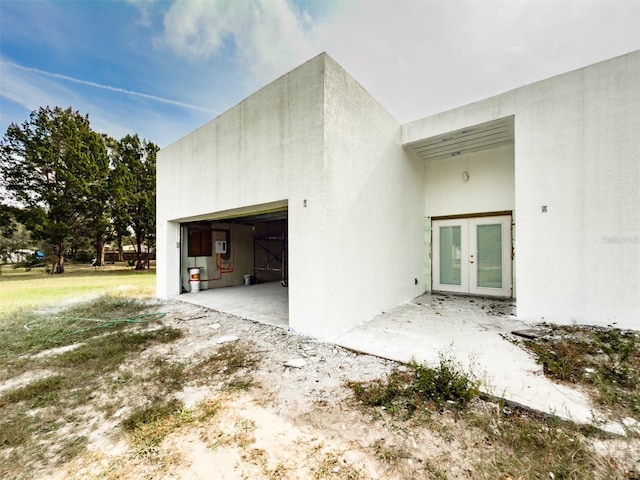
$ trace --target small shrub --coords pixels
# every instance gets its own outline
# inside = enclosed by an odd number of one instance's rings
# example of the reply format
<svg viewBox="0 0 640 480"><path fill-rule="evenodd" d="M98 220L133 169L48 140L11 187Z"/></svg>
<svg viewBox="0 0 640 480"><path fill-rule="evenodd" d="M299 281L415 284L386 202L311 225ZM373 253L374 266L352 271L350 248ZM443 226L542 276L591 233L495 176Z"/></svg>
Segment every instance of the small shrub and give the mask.
<svg viewBox="0 0 640 480"><path fill-rule="evenodd" d="M431 368L412 362L411 366L415 369L417 379L415 387L419 393L426 395L440 408L446 404L452 405L459 409L464 409L472 399L477 396L479 392L478 388L479 384L469 373L463 372L460 368L453 360L446 358L442 358L439 364L436 368Z"/></svg>
<svg viewBox="0 0 640 480"><path fill-rule="evenodd" d="M453 360L443 357L435 368L413 362L407 371L394 370L386 379L373 381L368 383L356 382L348 384L353 390L356 400L367 406L382 406L392 414L402 413L408 417L412 416L416 410L431 406L442 410L445 406L460 410L464 409L473 398L479 394L479 384L472 374L464 372Z"/></svg>

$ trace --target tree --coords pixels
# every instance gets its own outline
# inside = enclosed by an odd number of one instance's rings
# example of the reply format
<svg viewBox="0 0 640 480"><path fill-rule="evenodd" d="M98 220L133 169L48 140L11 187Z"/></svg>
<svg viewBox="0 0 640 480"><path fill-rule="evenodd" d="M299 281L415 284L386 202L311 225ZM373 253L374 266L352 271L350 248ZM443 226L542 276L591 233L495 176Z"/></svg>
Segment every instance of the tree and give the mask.
<svg viewBox="0 0 640 480"><path fill-rule="evenodd" d="M129 237L131 233L129 229L132 220L128 208L128 191L133 182L132 174L127 168L125 162L121 161L121 149L119 141L112 147L112 167L110 171L108 184L110 189L109 211L111 219L111 227L117 243L118 253L118 262L124 261L123 239Z"/></svg>
<svg viewBox="0 0 640 480"><path fill-rule="evenodd" d="M13 255L17 250L25 250L32 246L30 236L24 225L19 222L16 218L16 214L20 214L18 210L12 207L0 204L0 263L12 261Z"/></svg>
<svg viewBox="0 0 640 480"><path fill-rule="evenodd" d="M96 252L94 266L104 266L104 247L106 239L110 236L112 230L108 206L111 198L111 190L109 186L110 163L107 146L113 142L108 136L95 134L91 140L96 143L93 149L97 154L94 160L90 182L90 193L86 205L86 213L84 225L87 235L91 240Z"/></svg>
<svg viewBox="0 0 640 480"><path fill-rule="evenodd" d="M7 200L20 208L24 217L23 222L31 232L34 239L51 243L56 259L53 269L54 273L64 273L65 245L72 233L82 231L90 214L90 201L95 193L91 191L95 186L106 157L105 140L90 128L89 118L70 108L64 110L59 107L42 107L31 113L30 118L21 125L11 123L0 145L0 179L7 194Z"/></svg>
<svg viewBox="0 0 640 480"><path fill-rule="evenodd" d="M129 217L129 225L135 236L137 260L135 269L139 270L144 268L144 263L142 259L142 246L145 241L149 249L155 240L156 198L155 176L156 164L156 154L159 149L153 142L141 141L137 135L127 135L118 142L116 153L113 164L113 177L119 184L119 196L118 200L119 210L127 213L115 219L120 222L125 215Z"/></svg>

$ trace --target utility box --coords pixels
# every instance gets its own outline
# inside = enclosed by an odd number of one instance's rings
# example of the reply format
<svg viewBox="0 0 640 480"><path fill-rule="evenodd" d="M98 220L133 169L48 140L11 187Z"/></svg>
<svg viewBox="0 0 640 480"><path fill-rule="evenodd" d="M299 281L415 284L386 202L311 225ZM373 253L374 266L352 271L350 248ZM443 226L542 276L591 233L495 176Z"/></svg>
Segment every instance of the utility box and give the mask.
<svg viewBox="0 0 640 480"><path fill-rule="evenodd" d="M215 241L215 253L218 254L226 254L227 252L227 242L225 241L224 241L219 240Z"/></svg>

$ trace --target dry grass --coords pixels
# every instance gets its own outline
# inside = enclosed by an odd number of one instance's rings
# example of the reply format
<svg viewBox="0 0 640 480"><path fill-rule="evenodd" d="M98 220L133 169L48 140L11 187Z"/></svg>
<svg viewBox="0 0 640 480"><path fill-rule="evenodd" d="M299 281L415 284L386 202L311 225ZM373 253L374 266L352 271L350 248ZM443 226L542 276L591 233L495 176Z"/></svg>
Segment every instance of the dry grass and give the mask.
<svg viewBox="0 0 640 480"><path fill-rule="evenodd" d="M545 375L560 381L580 385L588 390L599 405L619 418L630 417L640 421L640 333L631 331L625 331L611 327L546 326L548 334L537 340L524 342L525 346L532 351L543 368Z"/></svg>
<svg viewBox="0 0 640 480"><path fill-rule="evenodd" d="M117 297L106 297L88 304L75 306L54 316L45 312L16 314L13 320L5 323L4 341L0 349L4 379L24 378L23 382L2 392L0 402L3 413L0 420L0 478L33 478L34 473L67 462L83 452L87 442L83 430L88 406L93 405L100 392L108 387L108 378L133 356L149 346L173 342L182 336L179 330L146 323L113 322L123 315L139 314L143 304ZM78 331L80 313L90 315L102 328L82 328ZM45 371L48 375L30 380L28 375L30 371ZM50 349L69 346L76 347L69 350L52 351L50 355L37 355ZM70 320L63 322L58 321L59 316Z"/></svg>
<svg viewBox="0 0 640 480"><path fill-rule="evenodd" d="M3 318L3 341L0 346L1 380L14 383L0 393L0 478L22 479L47 477L124 479L168 477L184 470L190 458L181 439L197 442L213 456L238 455L228 466L240 465L248 478L281 479L300 477L319 479L504 479L639 479L640 475L623 439L616 439L612 455L596 447L609 441L599 431L478 399L476 377L446 358L433 369L423 365L400 366L387 377L349 384L358 406L339 398L319 401L315 410L307 411L318 437L301 436L303 418L287 418L285 410L302 396L286 397L307 382L319 393L325 387L317 366L329 364L329 353L309 358L308 369L284 371L282 359L302 350L289 335L288 345L277 351L283 336L276 335L272 347L243 340L217 346L204 334L206 347L193 354L191 337L184 337L183 323L158 317L148 322L121 322L153 311L147 302L109 295L67 308L37 312L21 310ZM638 346L636 333L592 329L585 333L577 329L565 332L559 330L530 348L539 351L547 372L594 389L607 407L621 414L635 416L633 400L637 398ZM288 458L265 444L265 426L276 416L284 433L302 423ZM121 452L111 455L87 448L98 429L104 428L114 445L126 444ZM188 403L181 394L190 388L208 390L205 401ZM281 391L286 398L277 414L269 410L274 393ZM331 391L346 394L341 380ZM367 438L369 430L379 431L379 436ZM361 433L347 440L351 428ZM338 421L344 428L332 429ZM592 367L594 375L584 375Z"/></svg>
<svg viewBox="0 0 640 480"><path fill-rule="evenodd" d="M426 425L436 437L447 442L460 441L477 452L471 470L473 479L541 479L545 478L564 479L637 478L634 467L611 458L603 458L593 445L607 436L592 426L583 427L548 416L525 410L510 408L503 404L487 402L475 397L477 386L472 375L456 369L456 365L442 361L437 368L415 365L403 371L394 370L388 377L365 383L350 383L355 399L362 408L374 411L370 418L393 425L398 429L414 430L420 425ZM408 450L404 444L396 445L381 441L373 445L376 456L389 466L389 471L400 470L403 478L448 478L446 470L429 459ZM412 461L421 465L420 469L403 469L403 465ZM445 420L452 417L454 422Z"/></svg>

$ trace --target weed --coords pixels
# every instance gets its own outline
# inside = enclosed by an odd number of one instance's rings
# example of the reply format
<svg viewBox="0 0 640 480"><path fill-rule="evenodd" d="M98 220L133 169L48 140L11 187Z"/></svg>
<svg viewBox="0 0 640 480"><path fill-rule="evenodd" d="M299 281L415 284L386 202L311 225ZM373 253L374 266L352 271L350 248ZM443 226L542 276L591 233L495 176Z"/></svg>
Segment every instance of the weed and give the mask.
<svg viewBox="0 0 640 480"><path fill-rule="evenodd" d="M363 477L362 476L361 472L350 465L345 460L341 461L337 455L330 453L324 455L316 465L316 466L311 469L313 476L312 478L316 480L334 479L345 480L357 480Z"/></svg>
<svg viewBox="0 0 640 480"><path fill-rule="evenodd" d="M412 458L412 456L407 450L402 447L391 446L389 447L380 447L376 453L376 456L385 463L393 465L397 465L401 460L406 459Z"/></svg>
<svg viewBox="0 0 640 480"><path fill-rule="evenodd" d="M165 393L169 393L181 390L183 387L185 378L184 375L185 365L178 362L172 362L162 358L156 358L152 363L154 368L152 374L144 380L154 382L159 389L159 390Z"/></svg>
<svg viewBox="0 0 640 480"><path fill-rule="evenodd" d="M482 420L476 425L484 428L487 440L493 447L491 454L483 456L476 466L477 478L491 479L496 478L525 478L590 479L597 478L597 474L594 470L596 455L592 453L585 443L584 437L575 425L552 418L537 417L522 411L510 411L506 409L497 414L484 413Z"/></svg>
<svg viewBox="0 0 640 480"><path fill-rule="evenodd" d="M392 414L402 414L408 418L418 410L424 410L430 406L434 406L439 409L448 407L460 410L464 409L473 398L478 395L479 384L472 374L463 372L453 360L443 357L437 367L433 368L412 362L406 371L395 370L384 380L379 379L368 383L356 382L348 384L353 390L356 400L367 406L378 406L383 407Z"/></svg>
<svg viewBox="0 0 640 480"><path fill-rule="evenodd" d="M596 401L622 416L630 416L638 418L640 414L640 359L640 336L636 333L613 328L565 326L553 326L553 337L524 342L527 348L532 351L543 368L545 375L558 380L584 385L591 388Z"/></svg>
<svg viewBox="0 0 640 480"><path fill-rule="evenodd" d="M252 370L257 367L261 359L260 355L253 351L253 345L236 342L221 345L217 351L195 365L191 368L189 372L192 378L201 383L208 383L211 378L219 375L230 377L227 388L233 390L246 390L253 384L253 380L246 375L239 378L233 378L234 374L243 371Z"/></svg>
<svg viewBox="0 0 640 480"><path fill-rule="evenodd" d="M83 436L77 436L65 439L57 445L57 450L56 454L58 463L65 463L76 457L85 451L88 441L87 437Z"/></svg>
<svg viewBox="0 0 640 480"><path fill-rule="evenodd" d="M226 388L231 391L244 391L248 390L253 386L254 382L252 378L246 377L230 380L227 384Z"/></svg>
<svg viewBox="0 0 640 480"><path fill-rule="evenodd" d="M66 377L57 375L36 380L22 387L9 391L0 398L0 407L13 403L18 403L24 401L29 403L29 408L37 408L56 401L60 391L68 386L68 382Z"/></svg>
<svg viewBox="0 0 640 480"><path fill-rule="evenodd" d="M259 362L259 358L256 354L252 352L249 345L234 342L225 344L220 347L217 352L210 357L209 361L213 362L218 364L220 372L225 374L230 375L236 372L240 369L244 369L256 367Z"/></svg>
<svg viewBox="0 0 640 480"><path fill-rule="evenodd" d="M9 418L4 421L0 430L0 448L16 447L25 444L29 439L31 434L32 422L31 420L23 415L16 415L10 418Z"/></svg>
<svg viewBox="0 0 640 480"><path fill-rule="evenodd" d="M172 399L168 401L163 401L156 399L150 406L137 409L121 422L123 428L127 431L132 432L140 429L147 425L151 425L168 416L172 415L176 412L181 410L183 406L182 402L176 399Z"/></svg>
<svg viewBox="0 0 640 480"><path fill-rule="evenodd" d="M198 420L203 421L207 420L215 416L220 411L221 407L220 403L210 399L208 399L198 404L196 412Z"/></svg>
<svg viewBox="0 0 640 480"><path fill-rule="evenodd" d="M448 476L446 470L440 468L433 464L428 460L424 461L424 466L425 474L427 475L426 479L441 480L447 480Z"/></svg>
<svg viewBox="0 0 640 480"><path fill-rule="evenodd" d="M150 405L137 409L133 413L123 420L121 424L124 430L129 433L134 444L139 454L146 455L152 452L157 448L167 435L183 424L192 422L194 418L192 414L184 409L182 402L176 399L166 400L155 399Z"/></svg>
<svg viewBox="0 0 640 480"><path fill-rule="evenodd" d="M525 341L525 343L534 353L543 367L543 370L546 375L562 381L573 383L577 383L583 374L586 365L585 356L589 350L589 346L584 342L576 342L565 339L560 339L552 343L540 343L533 341Z"/></svg>
<svg viewBox="0 0 640 480"><path fill-rule="evenodd" d="M479 391L479 384L472 374L463 371L452 359L443 357L436 368L431 368L417 364L414 360L410 366L415 370L416 376L415 387L420 394L425 395L433 401L441 408L446 404L451 405L460 410L465 408L472 399L478 395Z"/></svg>

